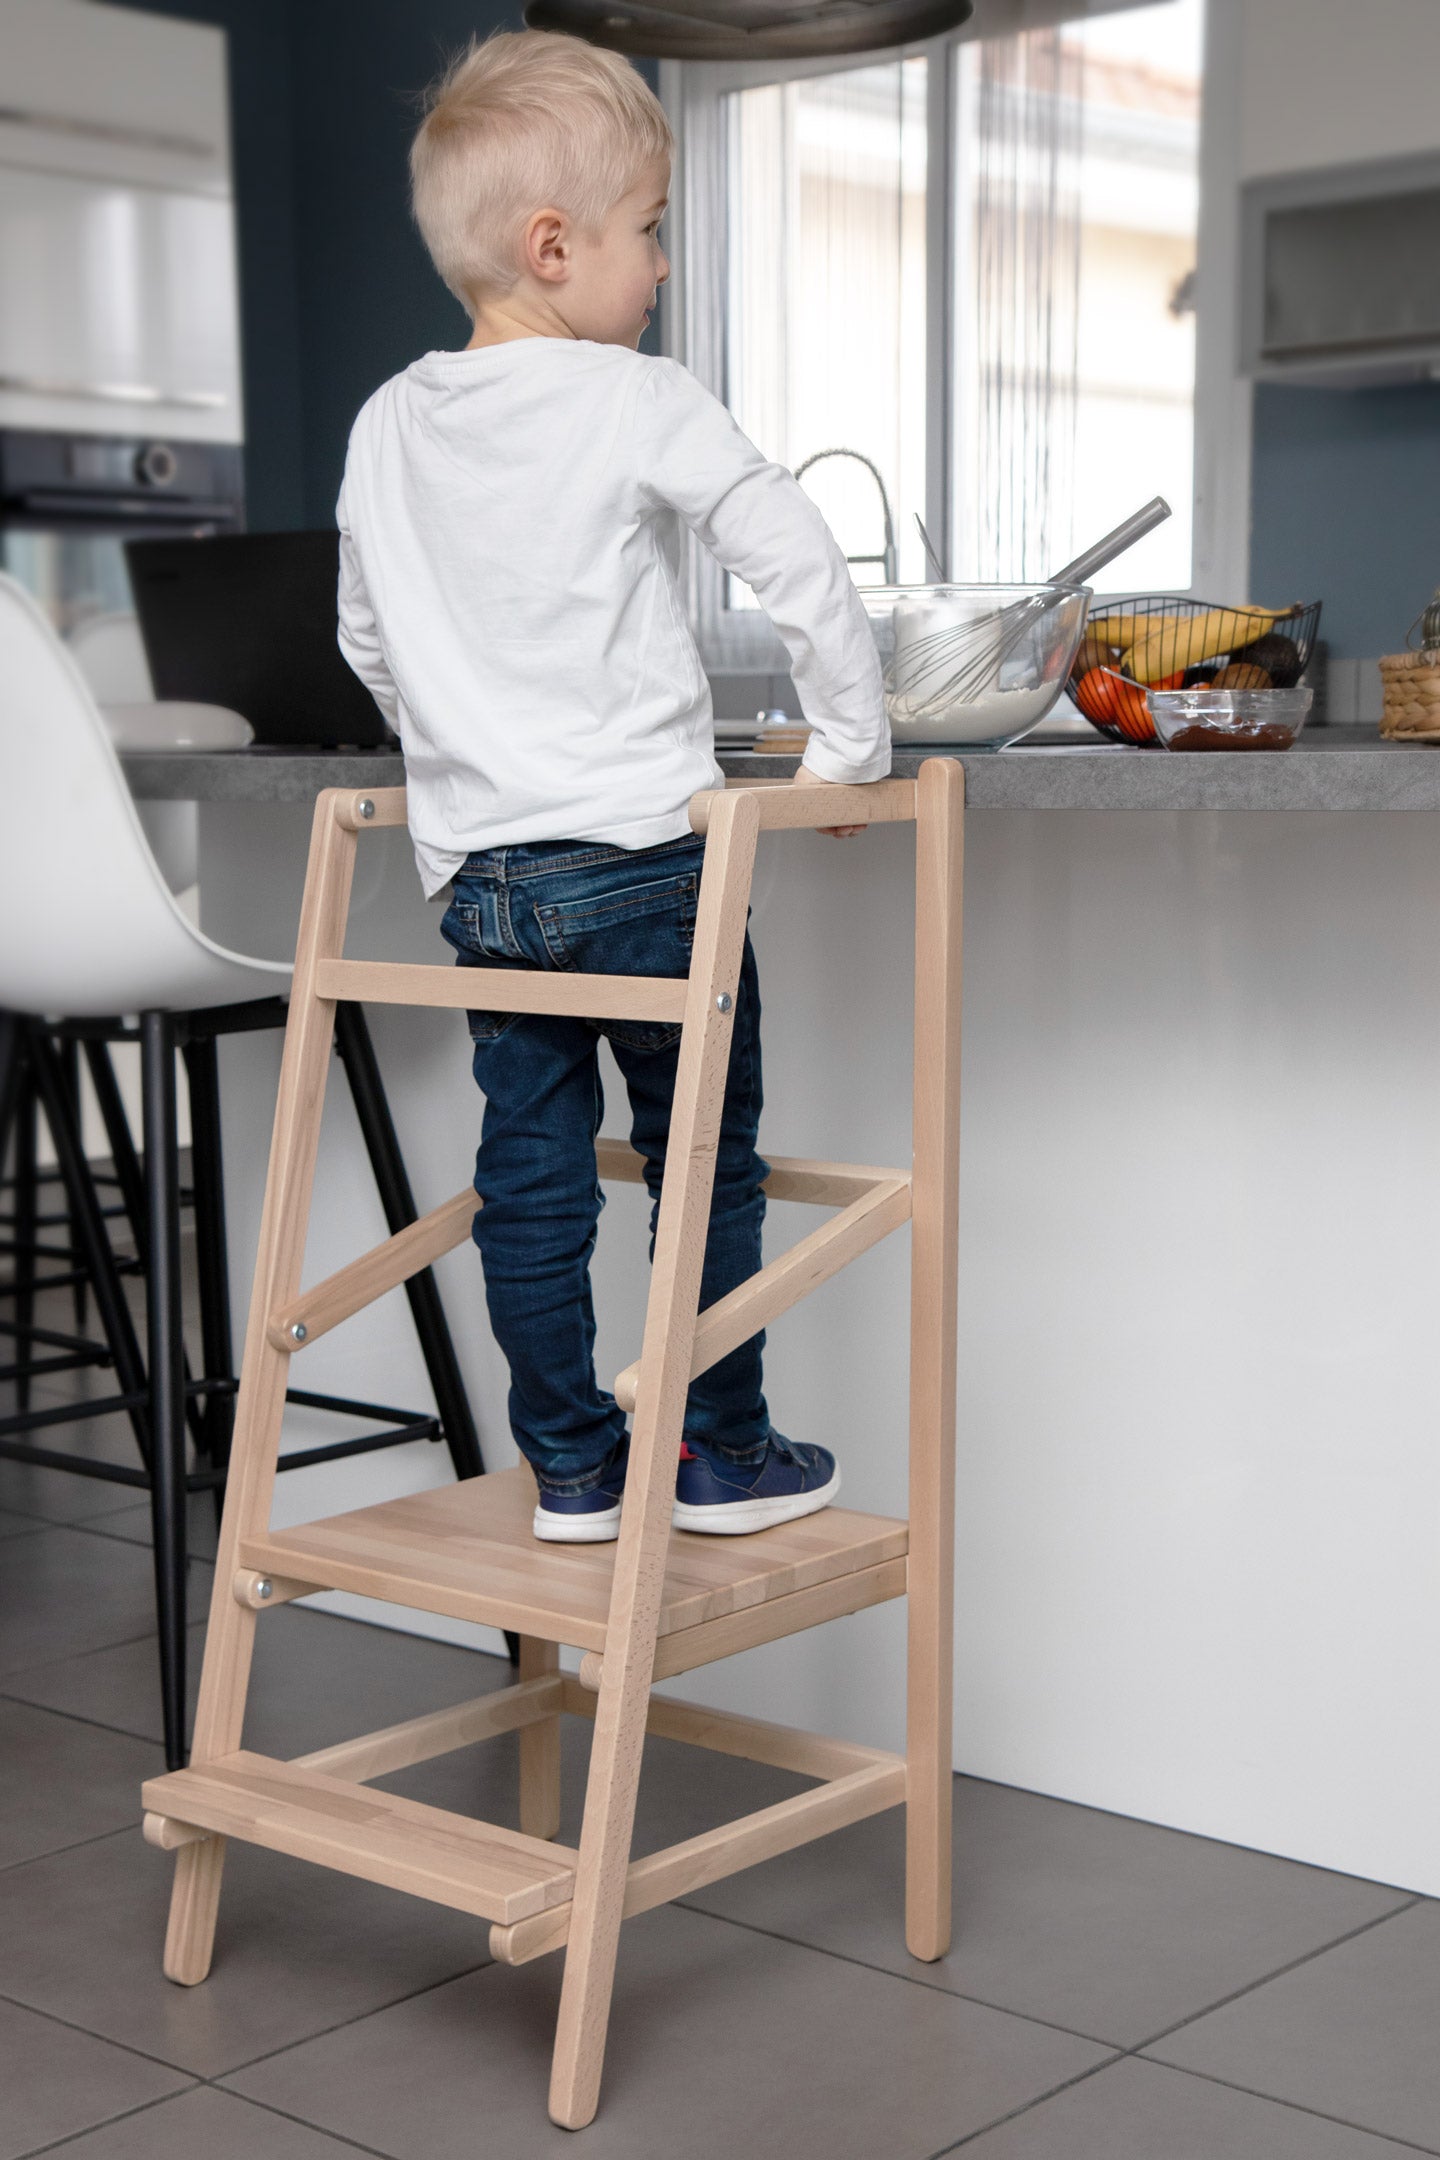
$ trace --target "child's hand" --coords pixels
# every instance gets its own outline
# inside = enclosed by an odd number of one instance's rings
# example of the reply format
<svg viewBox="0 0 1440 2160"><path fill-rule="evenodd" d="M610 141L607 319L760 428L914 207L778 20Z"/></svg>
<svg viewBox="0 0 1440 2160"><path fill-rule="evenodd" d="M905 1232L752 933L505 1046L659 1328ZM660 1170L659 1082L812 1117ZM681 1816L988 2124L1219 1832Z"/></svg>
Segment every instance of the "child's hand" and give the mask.
<svg viewBox="0 0 1440 2160"><path fill-rule="evenodd" d="M835 784L826 781L802 764L794 776L794 784L798 786L825 787ZM853 837L867 829L862 825L853 824L818 828L828 837Z"/></svg>

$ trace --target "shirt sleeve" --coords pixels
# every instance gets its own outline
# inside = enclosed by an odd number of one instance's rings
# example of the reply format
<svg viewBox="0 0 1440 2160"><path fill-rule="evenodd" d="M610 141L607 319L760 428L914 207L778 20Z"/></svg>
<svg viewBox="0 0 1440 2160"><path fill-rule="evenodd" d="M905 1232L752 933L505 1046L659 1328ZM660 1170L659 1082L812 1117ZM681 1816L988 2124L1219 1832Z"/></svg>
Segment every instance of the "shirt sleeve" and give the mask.
<svg viewBox="0 0 1440 2160"><path fill-rule="evenodd" d="M652 361L636 402L641 496L674 509L721 565L750 585L789 652L802 712L813 731L803 762L822 780L869 783L890 770L891 746L877 647L845 559L816 505L785 468L764 458L721 404L675 361Z"/></svg>
<svg viewBox="0 0 1440 2160"><path fill-rule="evenodd" d="M335 510L340 534L338 595L338 645L351 668L372 695L391 728L398 732L398 694L381 646L377 624L364 581L358 552L348 519L344 484Z"/></svg>

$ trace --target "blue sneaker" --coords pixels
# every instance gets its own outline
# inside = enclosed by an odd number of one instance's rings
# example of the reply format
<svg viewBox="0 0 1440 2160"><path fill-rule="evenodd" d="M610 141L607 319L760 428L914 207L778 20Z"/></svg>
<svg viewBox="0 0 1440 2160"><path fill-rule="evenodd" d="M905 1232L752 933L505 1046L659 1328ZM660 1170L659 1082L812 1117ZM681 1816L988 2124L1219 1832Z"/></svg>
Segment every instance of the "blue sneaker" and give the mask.
<svg viewBox="0 0 1440 2160"><path fill-rule="evenodd" d="M772 1435L766 1457L756 1466L727 1466L721 1458L686 1447L682 1449L672 1521L674 1528L700 1534L738 1535L754 1532L816 1512L834 1501L840 1488L840 1474L832 1454L817 1445L796 1444Z"/></svg>
<svg viewBox="0 0 1440 2160"><path fill-rule="evenodd" d="M628 1442L607 1470L599 1486L584 1494L554 1493L541 1487L532 1521L533 1535L541 1541L568 1543L612 1542L618 1538L622 1500L628 1463Z"/></svg>

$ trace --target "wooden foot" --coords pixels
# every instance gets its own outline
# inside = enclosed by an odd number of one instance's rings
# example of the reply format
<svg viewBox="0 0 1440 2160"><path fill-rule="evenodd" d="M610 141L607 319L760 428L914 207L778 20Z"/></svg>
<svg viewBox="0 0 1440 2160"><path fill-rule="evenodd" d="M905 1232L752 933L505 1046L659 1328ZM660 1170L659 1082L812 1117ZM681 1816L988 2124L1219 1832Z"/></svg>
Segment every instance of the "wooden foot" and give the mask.
<svg viewBox="0 0 1440 2160"><path fill-rule="evenodd" d="M538 1720L522 1729L519 1738L519 1812L521 1829L530 1836L552 1841L559 1831L561 1812L561 1719L558 1714ZM559 1672L559 1645L523 1635L520 1640L519 1681L538 1679Z"/></svg>
<svg viewBox="0 0 1440 2160"><path fill-rule="evenodd" d="M225 1839L209 1836L202 1842L187 1844L177 1851L163 1966L166 1977L179 1985L193 1986L205 1981L211 1966L225 1851Z"/></svg>

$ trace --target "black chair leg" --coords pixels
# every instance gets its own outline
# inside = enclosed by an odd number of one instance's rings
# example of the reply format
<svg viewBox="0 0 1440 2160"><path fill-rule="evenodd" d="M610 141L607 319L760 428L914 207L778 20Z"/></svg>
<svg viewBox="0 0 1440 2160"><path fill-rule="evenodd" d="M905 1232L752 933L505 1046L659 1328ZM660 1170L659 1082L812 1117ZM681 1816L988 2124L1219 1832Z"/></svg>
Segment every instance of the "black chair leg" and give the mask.
<svg viewBox="0 0 1440 2160"><path fill-rule="evenodd" d="M147 1382L137 1338L112 1251L99 1198L70 1108L60 1060L41 1022L26 1026L27 1051L53 1143L77 1240L122 1391L138 1399L128 1414L146 1469L153 1472L150 1418L144 1406Z"/></svg>
<svg viewBox="0 0 1440 2160"><path fill-rule="evenodd" d="M207 1377L227 1376L234 1372L219 1092L217 1043L212 1035L185 1040L183 1047L190 1093L193 1195L204 1371ZM222 1471L229 1465L235 1405L229 1394L217 1393L206 1398L201 1444L211 1466ZM217 1526L223 1506L223 1484L213 1487Z"/></svg>
<svg viewBox="0 0 1440 2160"><path fill-rule="evenodd" d="M180 1769L186 1761L186 1569L187 1565L185 1382L181 1295L179 1171L176 1114L175 1025L169 1013L147 1012L142 1017L143 1154L147 1205L149 1377L153 1450L150 1494L166 1767Z"/></svg>
<svg viewBox="0 0 1440 2160"><path fill-rule="evenodd" d="M39 1234L37 1147L37 1108L35 1078L28 1060L23 1059L14 1120L15 1147L14 1192L14 1322L16 1329L16 1408L26 1412L31 1405L31 1361L34 1353L31 1332L35 1317L35 1279L38 1267L36 1245Z"/></svg>
<svg viewBox="0 0 1440 2160"><path fill-rule="evenodd" d="M366 1020L360 1005L343 1001L336 1006L336 1040L391 1235L415 1221L417 1213ZM427 1268L404 1285L457 1478L463 1479L483 1474L484 1465L477 1433L433 1272Z"/></svg>
<svg viewBox="0 0 1440 2160"><path fill-rule="evenodd" d="M79 1045L71 1039L61 1043L60 1057L67 1097L77 1132L83 1133L79 1054ZM87 1315L87 1281L83 1270L74 1267L72 1258L71 1268L75 1278L71 1285L72 1307L76 1332L83 1332ZM69 1233L67 1241L73 1256L78 1244L73 1210L67 1206Z"/></svg>

